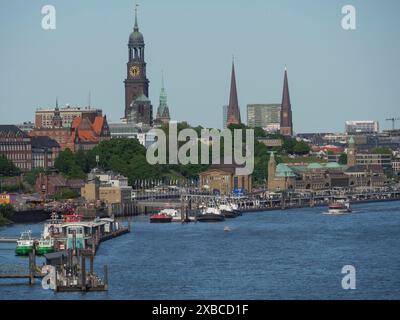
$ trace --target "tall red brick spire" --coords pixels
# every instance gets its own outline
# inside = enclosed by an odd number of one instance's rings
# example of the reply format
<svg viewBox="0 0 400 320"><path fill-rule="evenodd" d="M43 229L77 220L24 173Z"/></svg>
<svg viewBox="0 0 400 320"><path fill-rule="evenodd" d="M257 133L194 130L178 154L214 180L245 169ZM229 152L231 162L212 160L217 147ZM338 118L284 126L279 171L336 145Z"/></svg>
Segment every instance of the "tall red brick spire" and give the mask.
<svg viewBox="0 0 400 320"><path fill-rule="evenodd" d="M232 64L231 85L229 102L227 116L227 125L234 124L240 124L241 122L240 112L239 108L236 83L235 71L234 62L233 60Z"/></svg>
<svg viewBox="0 0 400 320"><path fill-rule="evenodd" d="M280 133L285 136L293 136L293 132L292 113L290 98L287 73L287 68L285 67L284 81L283 92L282 102L281 109L281 114Z"/></svg>

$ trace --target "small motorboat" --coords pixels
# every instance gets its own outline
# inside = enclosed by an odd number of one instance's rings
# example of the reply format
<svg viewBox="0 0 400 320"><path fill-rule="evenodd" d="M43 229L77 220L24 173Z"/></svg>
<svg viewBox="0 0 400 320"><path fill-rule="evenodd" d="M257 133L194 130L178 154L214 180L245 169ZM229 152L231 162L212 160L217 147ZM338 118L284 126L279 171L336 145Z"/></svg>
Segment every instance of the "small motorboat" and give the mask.
<svg viewBox="0 0 400 320"><path fill-rule="evenodd" d="M336 199L328 205L328 213L331 214L347 214L352 212L352 210L350 202L346 199Z"/></svg>
<svg viewBox="0 0 400 320"><path fill-rule="evenodd" d="M159 215L164 215L172 217L172 222L180 222L182 221L182 217L180 211L176 209L167 208L160 211Z"/></svg>
<svg viewBox="0 0 400 320"><path fill-rule="evenodd" d="M173 218L173 217L163 213L158 213L160 214L150 216L150 223L171 223Z"/></svg>

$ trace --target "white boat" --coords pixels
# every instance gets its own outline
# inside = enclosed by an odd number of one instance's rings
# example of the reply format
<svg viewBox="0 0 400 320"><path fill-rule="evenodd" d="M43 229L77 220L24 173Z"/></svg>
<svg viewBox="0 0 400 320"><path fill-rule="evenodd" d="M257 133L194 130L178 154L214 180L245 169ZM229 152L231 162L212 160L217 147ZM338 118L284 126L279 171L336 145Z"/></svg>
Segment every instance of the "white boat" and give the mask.
<svg viewBox="0 0 400 320"><path fill-rule="evenodd" d="M159 215L164 215L172 217L172 222L181 222L182 220L181 214L180 210L169 208L168 208L161 210L159 213Z"/></svg>
<svg viewBox="0 0 400 320"><path fill-rule="evenodd" d="M232 203L228 203L227 201L224 201L219 204L219 207L218 207L221 212L222 216L223 214L225 218L233 218L237 217L241 215L241 212L237 209L237 205Z"/></svg>
<svg viewBox="0 0 400 320"><path fill-rule="evenodd" d="M335 200L329 204L328 209L328 213L331 214L339 215L340 214L348 214L352 212L352 210L350 202L346 199L337 199Z"/></svg>
<svg viewBox="0 0 400 320"><path fill-rule="evenodd" d="M17 245L15 251L17 255L27 255L33 251L34 241L34 239L32 237L31 231L24 231L26 232L22 232L20 237L17 241Z"/></svg>
<svg viewBox="0 0 400 320"><path fill-rule="evenodd" d="M197 221L202 222L213 222L224 221L225 219L224 215L222 214L220 209L214 206L208 206L203 209L199 215L197 215Z"/></svg>

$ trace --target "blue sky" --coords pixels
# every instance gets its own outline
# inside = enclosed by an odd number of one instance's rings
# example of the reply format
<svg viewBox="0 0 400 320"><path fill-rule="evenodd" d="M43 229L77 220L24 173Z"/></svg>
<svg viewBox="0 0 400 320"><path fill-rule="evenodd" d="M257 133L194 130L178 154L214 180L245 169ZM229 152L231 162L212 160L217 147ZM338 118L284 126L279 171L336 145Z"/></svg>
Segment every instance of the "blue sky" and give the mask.
<svg viewBox="0 0 400 320"><path fill-rule="evenodd" d="M189 1L185 0L139 0L139 27L145 38L148 77L150 81L150 98L156 111L161 83L161 71L164 70L168 100L172 117L177 120L187 120L192 124L220 128L222 120L222 105L228 103L232 54L235 58L239 101L243 118L246 119L246 105L250 103L279 103L282 95L283 75L285 63L288 68L295 132L344 131L344 120L379 120L383 128L391 126L384 118L400 115L400 82L398 77L400 66L400 1L393 0L250 0ZM134 23L134 1L66 0L0 0L0 123L17 123L34 119L35 108L54 105L57 95L61 104L87 105L89 89L92 94L92 105L102 108L110 121L118 122L124 111L124 79L126 74L127 42ZM357 12L357 31L346 31L341 28L341 7L347 4L355 5ZM54 5L57 11L57 30L45 32L41 27L41 7L48 4Z"/></svg>

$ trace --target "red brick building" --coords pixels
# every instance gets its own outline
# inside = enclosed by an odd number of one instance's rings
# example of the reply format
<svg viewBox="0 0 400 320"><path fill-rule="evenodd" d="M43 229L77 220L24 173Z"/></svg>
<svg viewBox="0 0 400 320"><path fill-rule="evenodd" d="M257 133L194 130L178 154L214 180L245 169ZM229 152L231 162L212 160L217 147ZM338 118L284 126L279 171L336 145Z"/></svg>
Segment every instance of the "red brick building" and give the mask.
<svg viewBox="0 0 400 320"><path fill-rule="evenodd" d="M23 171L30 171L32 168L32 162L31 141L30 137L16 126L12 125L0 125L0 155L3 155L14 163L16 167Z"/></svg>
<svg viewBox="0 0 400 320"><path fill-rule="evenodd" d="M60 146L61 152L67 148L74 152L81 150L90 150L99 143L104 140L110 140L111 137L106 116L95 116L92 122L91 117L79 116L74 118L70 128L59 127L47 128L36 128L28 134L32 137L48 137L56 141Z"/></svg>
<svg viewBox="0 0 400 320"><path fill-rule="evenodd" d="M77 191L80 195L80 190L85 184L83 180L79 179L68 179L60 174L47 175L42 173L37 177L35 188L37 192L45 194L47 196L52 196L59 191L66 189L71 189Z"/></svg>

